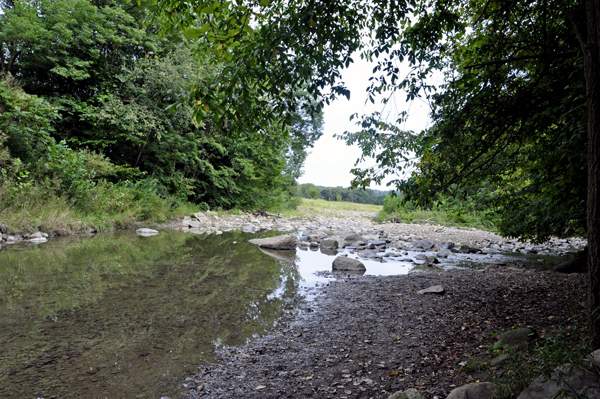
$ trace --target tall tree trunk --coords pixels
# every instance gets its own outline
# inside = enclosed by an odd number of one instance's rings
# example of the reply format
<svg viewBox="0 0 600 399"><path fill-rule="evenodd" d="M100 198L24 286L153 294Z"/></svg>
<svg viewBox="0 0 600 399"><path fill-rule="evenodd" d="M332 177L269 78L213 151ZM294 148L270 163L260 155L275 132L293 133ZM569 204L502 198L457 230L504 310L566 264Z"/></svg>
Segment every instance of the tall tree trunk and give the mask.
<svg viewBox="0 0 600 399"><path fill-rule="evenodd" d="M588 320L593 349L600 349L600 200L599 192L600 178L600 56L598 35L599 31L600 0L586 0L587 20L587 38L584 52L587 110L587 154L588 176L587 221L589 285L588 300Z"/></svg>

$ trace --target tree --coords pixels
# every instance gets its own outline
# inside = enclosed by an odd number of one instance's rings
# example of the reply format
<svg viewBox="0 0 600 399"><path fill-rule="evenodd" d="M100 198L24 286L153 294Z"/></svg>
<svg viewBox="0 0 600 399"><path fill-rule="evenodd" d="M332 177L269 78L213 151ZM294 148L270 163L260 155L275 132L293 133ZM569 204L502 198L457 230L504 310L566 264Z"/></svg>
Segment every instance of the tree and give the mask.
<svg viewBox="0 0 600 399"><path fill-rule="evenodd" d="M248 88L245 97L219 90L223 70L234 71L233 63L208 52L197 55L190 50L194 46L201 46L176 31L158 37L155 25L143 23L154 7L150 2L66 0L42 0L34 3L18 0L9 4L0 16L0 68L15 77L26 92L38 96L55 108L60 116L52 121L50 132L56 142L66 141L56 148L69 159L70 149L91 151L105 156L128 173L110 176L112 182L151 179L156 190L163 194L216 207L273 207L290 199L309 147L322 135L322 115L306 92L299 89L287 97L290 104L302 104L284 115L274 112L275 102L257 88ZM251 115L268 115L267 119L248 129L240 128L228 112L205 101L189 102L181 101L189 92L213 90L214 99L220 101L225 109L235 108L251 122ZM13 134L6 139L13 149L15 140L25 140L26 134ZM68 169L67 162L53 162L55 171ZM31 157L36 158L32 151L23 151Z"/></svg>
<svg viewBox="0 0 600 399"><path fill-rule="evenodd" d="M306 86L310 93L327 101L338 95L349 95L339 80L339 68L349 65L356 50L369 60L378 59L368 97L372 102L377 94L406 90L409 101L421 95L430 101L435 124L432 129L420 133L404 132L378 114L362 117L360 133L346 135L347 142L361 144L365 155L374 155L380 163L377 168L356 171L356 184L365 185L403 169L417 168L410 178L395 183L414 198L424 199L453 185L468 185L473 181L482 182L492 188L504 210L506 233L543 238L549 234L586 232L588 239L590 330L594 348L600 348L600 217L598 196L600 143L599 17L600 0L546 1L501 0L451 1L321 1L293 2L273 1L222 3L195 2L192 6L179 0L165 0L159 3L175 15L170 24L210 43L218 56L236 60L237 70L224 76L226 90L246 90L243 84L268 94L277 102L273 110L285 113L289 105L286 101L290 88ZM519 216L519 227L511 232L510 216L518 204L510 199L512 194L529 205ZM445 72L445 83L439 87L428 85L426 78L435 70ZM196 100L215 101L209 93L196 93ZM409 61L410 70L401 74L398 61ZM556 200L567 203L558 207L547 204ZM415 151L420 158L413 162L408 154Z"/></svg>

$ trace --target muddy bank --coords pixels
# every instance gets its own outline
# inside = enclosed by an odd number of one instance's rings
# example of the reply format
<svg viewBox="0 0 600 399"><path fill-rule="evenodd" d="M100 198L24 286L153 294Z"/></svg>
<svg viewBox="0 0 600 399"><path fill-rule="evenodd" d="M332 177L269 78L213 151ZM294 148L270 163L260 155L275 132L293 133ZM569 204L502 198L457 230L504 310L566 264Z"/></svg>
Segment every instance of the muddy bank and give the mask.
<svg viewBox="0 0 600 399"><path fill-rule="evenodd" d="M415 387L427 398L443 398L455 387L482 378L478 372L465 372L464 366L470 357L487 358L489 346L495 342L494 333L520 327L531 326L543 337L551 329L559 325L569 327L573 313L583 313L585 278L582 274L563 275L513 266L493 266L483 270L467 269L429 272L390 277L344 276L325 287L315 301L303 308L294 322L244 346L220 348L217 362L200 366L196 375L182 382L187 385L187 398L385 398L397 391ZM417 291L434 285L442 285L446 291L444 295L418 295Z"/></svg>

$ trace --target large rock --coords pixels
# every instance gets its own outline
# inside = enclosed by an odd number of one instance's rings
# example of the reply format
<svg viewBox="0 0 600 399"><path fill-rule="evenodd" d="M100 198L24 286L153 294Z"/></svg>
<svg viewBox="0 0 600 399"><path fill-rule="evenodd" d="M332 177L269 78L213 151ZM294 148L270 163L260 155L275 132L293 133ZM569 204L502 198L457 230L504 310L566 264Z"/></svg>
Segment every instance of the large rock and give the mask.
<svg viewBox="0 0 600 399"><path fill-rule="evenodd" d="M453 389L447 397L447 399L493 399L494 393L497 389L496 385L492 383L488 382L481 382L475 383L467 384L463 386Z"/></svg>
<svg viewBox="0 0 600 399"><path fill-rule="evenodd" d="M416 389L412 388L411 388L404 391L399 391L395 393L388 397L388 399L425 399Z"/></svg>
<svg viewBox="0 0 600 399"><path fill-rule="evenodd" d="M321 247L326 249L333 250L337 249L339 246L339 244L337 240L332 239L328 238L321 241Z"/></svg>
<svg viewBox="0 0 600 399"><path fill-rule="evenodd" d="M257 245L261 248L271 249L278 250L290 250L295 249L296 245L296 237L293 235L283 235L279 236L257 239L253 239L249 240L249 242Z"/></svg>
<svg viewBox="0 0 600 399"><path fill-rule="evenodd" d="M481 251L481 249L474 246L464 244L459 248L459 252L464 253L474 254Z"/></svg>
<svg viewBox="0 0 600 399"><path fill-rule="evenodd" d="M600 398L600 383L597 375L591 371L570 365L565 365L556 369L549 379L543 375L534 380L516 399L547 399L564 396L559 395L559 390L563 391L570 397L574 397L590 399L595 399ZM577 396L573 395L578 392Z"/></svg>
<svg viewBox="0 0 600 399"><path fill-rule="evenodd" d="M537 333L533 329L529 328L519 328L517 329L509 330L500 334L498 338L501 342L503 346L511 346L521 350L526 348L533 344L533 343L537 337Z"/></svg>
<svg viewBox="0 0 600 399"><path fill-rule="evenodd" d="M363 263L358 260L342 256L340 256L333 260L332 267L333 271L346 271L363 272L367 270Z"/></svg>
<svg viewBox="0 0 600 399"><path fill-rule="evenodd" d="M435 244L434 242L427 240L424 239L424 240L419 241L416 246L417 248L421 248L427 250L434 248Z"/></svg>
<svg viewBox="0 0 600 399"><path fill-rule="evenodd" d="M361 251L357 253L357 256L368 259L377 257L377 252L375 251L364 250L366 251Z"/></svg>
<svg viewBox="0 0 600 399"><path fill-rule="evenodd" d="M357 242L358 241L362 241L365 239L361 236L356 234L351 234L344 237L344 238L346 242L352 244Z"/></svg>
<svg viewBox="0 0 600 399"><path fill-rule="evenodd" d="M454 248L454 243L450 242L441 242L440 245L440 247L444 249L449 249L447 250Z"/></svg>

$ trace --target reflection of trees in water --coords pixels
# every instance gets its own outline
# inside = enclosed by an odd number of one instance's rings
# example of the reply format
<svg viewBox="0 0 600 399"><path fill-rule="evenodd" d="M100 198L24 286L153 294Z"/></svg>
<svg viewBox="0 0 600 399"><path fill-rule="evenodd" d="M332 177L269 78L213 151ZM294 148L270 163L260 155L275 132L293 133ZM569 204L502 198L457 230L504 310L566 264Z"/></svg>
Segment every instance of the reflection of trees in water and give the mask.
<svg viewBox="0 0 600 399"><path fill-rule="evenodd" d="M272 258L247 241L248 235L232 233L215 236L196 236L173 232L163 232L159 236L143 238L130 234L105 235L85 240L73 240L23 251L3 251L0 255L0 317L5 327L0 334L1 360L0 373L11 375L0 390L11 389L11 380L30 396L38 394L35 390L42 378L57 386L52 394L61 396L67 391L84 395L87 390L105 389L117 396L135 392L163 395L158 387L176 383L168 375L183 373L182 363L199 361L201 352L211 353L213 342L220 341L224 344L241 344L253 335L269 329L298 300L299 272L295 263ZM56 363L57 374L51 377L42 366L49 359ZM86 374L76 364L99 371ZM14 339L16 332L28 331L22 338ZM11 290L20 292L20 296L7 297Z"/></svg>

